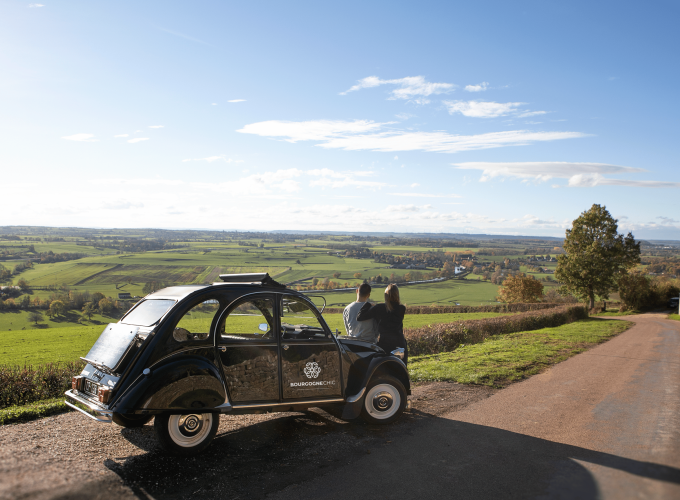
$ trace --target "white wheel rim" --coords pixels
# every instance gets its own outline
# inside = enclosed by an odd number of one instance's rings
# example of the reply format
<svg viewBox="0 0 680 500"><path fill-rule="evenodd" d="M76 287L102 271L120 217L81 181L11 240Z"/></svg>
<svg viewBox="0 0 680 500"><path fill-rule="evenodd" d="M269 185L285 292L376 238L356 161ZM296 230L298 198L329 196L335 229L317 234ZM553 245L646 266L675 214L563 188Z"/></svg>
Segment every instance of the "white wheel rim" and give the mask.
<svg viewBox="0 0 680 500"><path fill-rule="evenodd" d="M401 405L401 397L398 390L394 386L387 384L380 384L371 388L366 395L364 403L365 408L369 415L374 418L379 420L388 419L398 412Z"/></svg>
<svg viewBox="0 0 680 500"><path fill-rule="evenodd" d="M197 446L205 440L209 434L213 423L213 416L210 412L203 414L171 415L168 422L168 427L169 435L175 444L182 447L189 448Z"/></svg>

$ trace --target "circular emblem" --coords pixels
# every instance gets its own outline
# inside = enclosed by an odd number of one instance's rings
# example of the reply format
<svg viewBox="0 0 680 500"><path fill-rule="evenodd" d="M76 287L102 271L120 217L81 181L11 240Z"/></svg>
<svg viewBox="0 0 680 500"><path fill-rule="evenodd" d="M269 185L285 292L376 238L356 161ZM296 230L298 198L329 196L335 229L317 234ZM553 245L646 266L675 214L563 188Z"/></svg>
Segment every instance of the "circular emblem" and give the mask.
<svg viewBox="0 0 680 500"><path fill-rule="evenodd" d="M308 378L317 378L321 372L321 368L319 366L317 362L308 362L305 367L304 369L304 373L307 377Z"/></svg>

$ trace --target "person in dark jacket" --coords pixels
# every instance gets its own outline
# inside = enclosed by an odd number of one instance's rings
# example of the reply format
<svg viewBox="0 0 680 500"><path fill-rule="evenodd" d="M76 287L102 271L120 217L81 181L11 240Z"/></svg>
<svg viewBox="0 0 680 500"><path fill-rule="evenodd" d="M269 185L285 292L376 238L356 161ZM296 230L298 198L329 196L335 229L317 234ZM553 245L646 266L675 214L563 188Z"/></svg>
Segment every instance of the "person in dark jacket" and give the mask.
<svg viewBox="0 0 680 500"><path fill-rule="evenodd" d="M377 345L382 348L385 352L390 353L395 349L400 347L405 349L405 354L403 360L406 365L408 358L408 351L406 342L403 332L403 320L406 308L400 303L399 290L396 284L389 284L385 291L385 303L373 305L367 302L360 310L357 317L358 322L370 319L375 319L378 324L378 329L380 337Z"/></svg>

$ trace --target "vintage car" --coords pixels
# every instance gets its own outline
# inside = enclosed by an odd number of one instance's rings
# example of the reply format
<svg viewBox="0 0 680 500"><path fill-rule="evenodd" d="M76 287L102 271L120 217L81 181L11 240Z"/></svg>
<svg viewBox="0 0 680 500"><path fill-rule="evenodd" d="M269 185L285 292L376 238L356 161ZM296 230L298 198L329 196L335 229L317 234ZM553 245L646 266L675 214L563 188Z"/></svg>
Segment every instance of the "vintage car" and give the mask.
<svg viewBox="0 0 680 500"><path fill-rule="evenodd" d="M401 348L388 354L373 344L333 334L311 299L274 281L268 274L220 275L223 282L206 285L173 286L152 293L136 304L118 323L109 324L86 356L82 358L87 364L79 376L73 377L71 390L66 392L66 404L100 422L114 422L125 427L140 427L155 417L154 425L158 441L165 450L191 456L207 447L216 434L221 413L236 414L303 410L312 407L326 407L345 419L362 417L371 424L387 424L398 418L406 406L410 383Z"/></svg>

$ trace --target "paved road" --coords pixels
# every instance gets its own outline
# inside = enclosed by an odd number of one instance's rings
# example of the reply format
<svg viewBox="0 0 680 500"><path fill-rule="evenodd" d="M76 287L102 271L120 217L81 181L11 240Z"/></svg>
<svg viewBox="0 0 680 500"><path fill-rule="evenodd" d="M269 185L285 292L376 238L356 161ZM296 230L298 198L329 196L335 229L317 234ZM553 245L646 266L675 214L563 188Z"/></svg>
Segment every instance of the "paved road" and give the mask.
<svg viewBox="0 0 680 500"><path fill-rule="evenodd" d="M268 497L273 499L370 498L571 498L577 499L680 498L680 323L663 319L665 314L628 317L637 325L608 342L562 363L544 373L514 385L460 411L445 414L394 442L388 443L352 464L337 469L330 474L287 488Z"/></svg>

